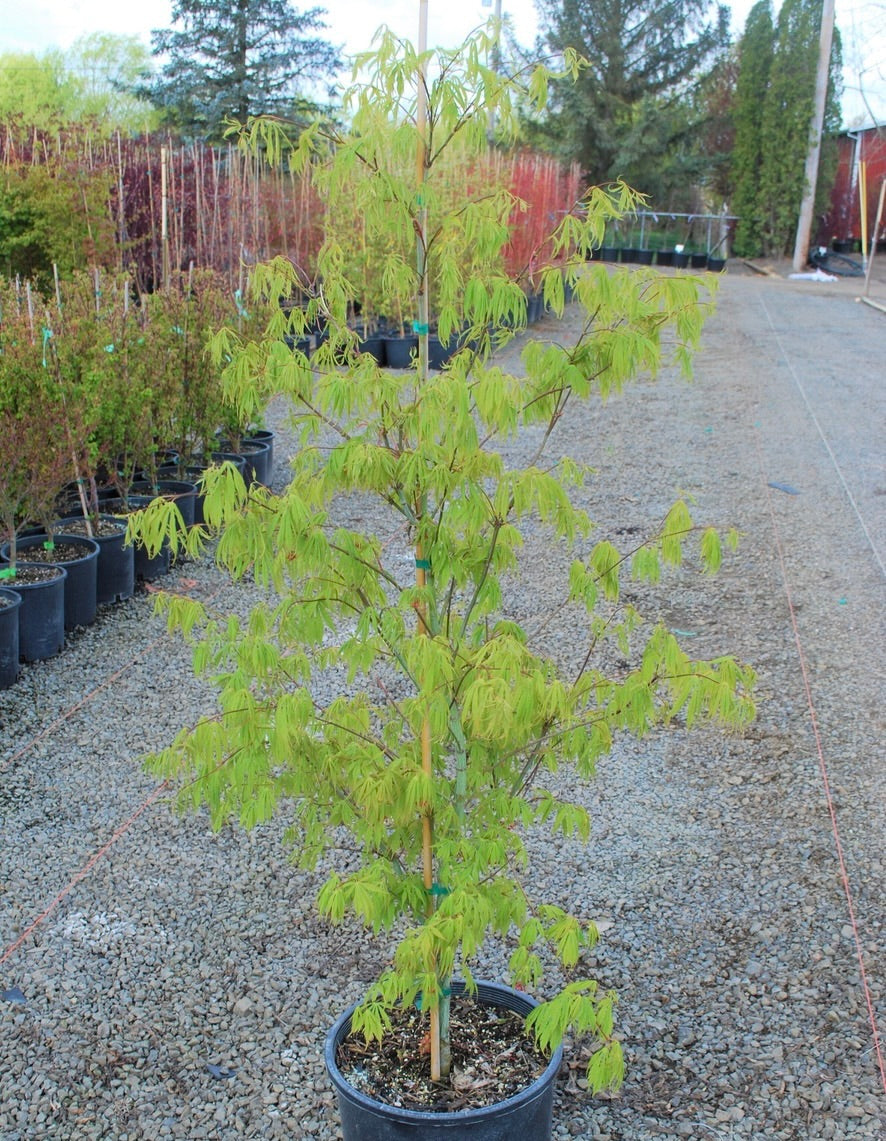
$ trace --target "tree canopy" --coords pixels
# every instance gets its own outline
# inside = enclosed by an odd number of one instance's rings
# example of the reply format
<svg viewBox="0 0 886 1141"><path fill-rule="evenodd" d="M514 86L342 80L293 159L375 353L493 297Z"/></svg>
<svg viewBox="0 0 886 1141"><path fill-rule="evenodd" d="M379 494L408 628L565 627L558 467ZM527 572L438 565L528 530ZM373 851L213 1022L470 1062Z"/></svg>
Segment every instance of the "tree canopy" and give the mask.
<svg viewBox="0 0 886 1141"><path fill-rule="evenodd" d="M154 113L150 104L133 94L134 88L150 67L150 54L136 37L96 33L81 37L64 53L52 49L38 55L27 53L7 53L0 55L0 121L48 130L76 123L88 124L92 128L137 133L153 125Z"/></svg>
<svg viewBox="0 0 886 1141"><path fill-rule="evenodd" d="M549 114L543 129L550 134L557 150L567 159L578 161L591 181L602 182L622 177L645 193L667 194L666 169L692 148L686 145L694 126L690 93L720 52L725 52L728 39L728 9L712 5L710 0L674 0L656 5L644 0L537 0L541 26L540 50L558 56L571 47L589 62L577 83L555 84Z"/></svg>
<svg viewBox="0 0 886 1141"><path fill-rule="evenodd" d="M737 253L753 256L762 249L761 223L757 213L761 168L763 159L761 130L763 118L764 100L761 96L768 88L775 48L773 14L771 0L758 0L749 14L740 43L739 68L734 102L735 142L732 165L734 187L733 210L739 216L734 244Z"/></svg>
<svg viewBox="0 0 886 1141"><path fill-rule="evenodd" d="M736 143L733 160L735 190L734 211L740 216L735 239L735 251L746 256L785 254L792 245L805 186L805 160L809 146L819 48L823 0L784 0L774 24L769 0L761 0L750 12L739 47L739 68L735 107ZM839 31L835 30L832 48L816 207L823 208L833 181L836 161L835 132L840 128L841 52Z"/></svg>
<svg viewBox="0 0 886 1141"><path fill-rule="evenodd" d="M299 100L310 102L312 86L331 76L340 65L337 50L318 34L325 28L325 10L316 6L301 12L286 0L175 0L172 10L172 27L152 32L153 53L166 60L148 92L174 126L191 136L217 139L223 132L224 119L231 117L243 122L252 114L278 114L291 116Z"/></svg>

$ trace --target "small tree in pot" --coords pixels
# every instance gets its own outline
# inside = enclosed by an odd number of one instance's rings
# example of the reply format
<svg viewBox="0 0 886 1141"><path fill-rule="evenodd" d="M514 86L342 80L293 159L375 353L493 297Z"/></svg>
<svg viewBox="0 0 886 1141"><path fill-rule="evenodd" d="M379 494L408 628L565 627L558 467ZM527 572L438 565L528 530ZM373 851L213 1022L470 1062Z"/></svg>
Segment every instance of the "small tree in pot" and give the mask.
<svg viewBox="0 0 886 1141"><path fill-rule="evenodd" d="M585 811L546 788L544 776L565 765L587 778L619 730L641 734L678 716L741 726L751 718L752 671L730 659L693 661L664 627L644 629L634 610L615 608L623 570L655 581L663 563L677 563L694 528L685 504L675 503L658 532L631 553L588 539L592 522L568 497L588 473L573 460L543 466L544 448L570 402L618 390L633 377L656 372L671 347L685 363L704 320L699 281L644 272L614 275L585 261L610 224L637 203L626 187L592 191L558 226L549 247L555 260L570 250L565 274L588 318L575 344L525 343L520 377L503 373L490 351L512 338L525 295L499 268L516 202L507 192L464 197L439 215L434 181L452 147L485 148L490 106L502 134L512 128L520 87L482 64L494 41L480 34L458 51L427 56L385 34L350 96L351 132L333 138L308 131L291 161L322 161L326 185L344 184L354 168L373 175L376 197L363 196L366 225L416 233L415 309L421 347L414 370L390 374L356 351L346 321L352 296L338 245L320 252L321 295L311 302L329 320L330 345L316 372L282 344L285 317L274 316L261 343L244 343L228 330L215 340L229 398L245 416L276 392L289 396L302 439L289 488L279 496L245 486L232 471L207 476L206 524L221 535L215 556L236 578L249 573L272 593L245 621L215 622L192 600L166 598L170 623L199 636L196 665L220 680L220 707L150 762L159 774L187 778L185 802L207 804L217 828L232 819L247 827L285 810L299 861L310 868L346 847L351 856L319 890L319 910L335 921L352 914L372 930L399 929L394 959L353 1014L353 1027L370 1038L385 1035L393 1009L418 1000L427 1016L431 1077L446 1081L451 980L456 971L472 984L471 965L490 936L512 941L511 975L522 986L537 987L548 951L571 970L597 933L560 906L532 899L522 829L543 824L582 840L590 827ZM570 677L516 619L522 525L532 518L549 527L553 549L572 548L568 601L586 632L587 652ZM613 1031L613 996L580 979L537 1008L527 1020L540 1045L550 1049L573 1027L598 1038L588 1076L595 1089L620 1083L622 1052ZM466 345L441 373L427 369L429 282L441 335L467 321ZM342 495L367 495L389 514L385 533L376 518L363 530L333 524L333 500ZM292 268L281 260L256 272L256 287L267 297L286 296L293 284ZM525 466L510 467L501 448L508 437L535 425L540 446ZM562 315L565 275L560 263L537 269L548 305ZM134 524L155 545L166 533L166 509L157 503ZM631 665L607 673L596 654L612 638L622 647ZM700 545L706 569L715 570L721 554L717 533L705 530ZM529 96L543 100L547 73L541 67L526 77ZM320 680L338 678L338 694L324 699ZM418 152L418 170L404 174L406 154ZM262 141L273 150L277 136L265 126ZM184 539L197 554L202 534Z"/></svg>
<svg viewBox="0 0 886 1141"><path fill-rule="evenodd" d="M3 452L0 484L0 540L9 543L9 561L14 569L16 561L16 535L23 526L40 524L48 529L55 514L56 502L65 483L78 473L76 453L83 431L72 431L72 422L81 428L83 410L78 404L68 409L64 391L54 379L52 333L43 319L44 307L41 297L29 287L0 283L0 442ZM13 578L13 571L0 572Z"/></svg>

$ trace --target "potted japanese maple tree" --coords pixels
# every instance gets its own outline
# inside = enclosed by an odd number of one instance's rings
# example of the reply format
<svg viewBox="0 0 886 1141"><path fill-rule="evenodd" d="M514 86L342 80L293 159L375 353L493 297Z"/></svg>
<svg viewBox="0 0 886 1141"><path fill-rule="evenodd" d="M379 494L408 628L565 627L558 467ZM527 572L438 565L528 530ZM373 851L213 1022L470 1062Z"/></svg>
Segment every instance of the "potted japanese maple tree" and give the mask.
<svg viewBox="0 0 886 1141"><path fill-rule="evenodd" d="M419 346L412 369L392 373L362 353L349 321L354 295L339 234L319 252L319 287L305 308L272 315L258 340L225 329L213 340L228 399L242 417L280 393L290 401L301 441L287 489L276 496L227 470L206 475L205 527L171 536L196 556L216 535L215 559L237 579L249 575L269 590L245 620L213 621L198 601L161 597L170 622L198 641L195 660L219 685L219 707L149 761L153 771L184 783L183 802L208 806L214 826L256 824L283 810L298 860L309 869L325 864L317 907L334 923L350 917L376 933L396 932L389 965L329 1034L326 1055L348 1138L549 1137L555 1062L547 1060L571 1030L595 1040L588 1076L592 1089L618 1086L624 1069L610 993L579 977L536 1006L523 992L543 993L545 958L574 971L598 932L569 912L567 901L536 899L522 831L542 825L584 842L588 814L545 781L558 768L584 781L621 731L639 734L676 717L742 726L752 717L753 671L730 658L696 662L663 626L644 627L631 609L609 611L626 573L654 581L697 535L705 570L720 563L720 538L713 529L696 530L684 502L675 502L659 529L629 552L589 538L593 523L569 498L588 473L578 460L544 461L545 445L572 403L619 390L635 377L653 375L673 353L685 364L701 332L705 308L702 282L643 269L613 276L586 256L639 200L627 187L592 188L552 230L551 264L534 267L547 307L562 316L565 286L588 317L572 343L523 341L519 376L502 370L494 351L513 339L526 296L501 268L516 203L507 188L443 198L448 164L485 150L491 110L501 143L513 132L521 99L543 100L550 73L540 66L508 78L487 65L495 34L481 31L456 50L427 52L384 32L346 98L347 131L321 124L304 132L287 162L311 165L332 210L359 170L363 226L380 248L385 235L415 234L412 301ZM538 520L569 564L569 603L585 635L587 653L571 676L516 617L523 526ZM450 1084L457 1024L516 1004L520 1034L542 1055L522 1088L489 1105L463 1106ZM410 1063L423 1066L434 1105L392 1106L376 1091L363 1049L357 1076L347 1069L348 1042L383 1041L395 1032ZM510 988L474 980L476 958L491 939L506 944ZM256 269L253 288L264 298L287 297L295 286L293 267L281 259ZM440 372L428 368L427 334L436 325L442 338L466 325L463 345ZM158 501L130 524L150 547L170 537L168 509ZM321 314L330 336L310 361L283 341ZM359 496L374 506L364 527L334 524L330 509L339 496ZM522 466L509 463L502 445L523 428L536 433L539 448ZM250 136L274 159L284 143L273 123L256 122ZM608 672L598 653L611 638L622 645L630 665ZM341 679L335 694L317 682L331 674Z"/></svg>

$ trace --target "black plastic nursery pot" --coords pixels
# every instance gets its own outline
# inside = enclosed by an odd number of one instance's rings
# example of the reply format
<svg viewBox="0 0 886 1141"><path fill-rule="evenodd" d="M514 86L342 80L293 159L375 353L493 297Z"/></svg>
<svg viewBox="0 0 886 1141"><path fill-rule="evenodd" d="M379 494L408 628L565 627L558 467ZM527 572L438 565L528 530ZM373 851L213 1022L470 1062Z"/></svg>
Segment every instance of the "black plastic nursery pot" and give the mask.
<svg viewBox="0 0 886 1141"><path fill-rule="evenodd" d="M241 473L245 479L246 471L246 459L243 454L236 452L224 450L219 450L211 452L210 457L212 464L220 465L227 461L233 464Z"/></svg>
<svg viewBox="0 0 886 1141"><path fill-rule="evenodd" d="M544 314L544 299L541 292L533 292L528 295L527 300L527 322L530 326L540 321Z"/></svg>
<svg viewBox="0 0 886 1141"><path fill-rule="evenodd" d="M178 482L191 484L195 490L195 494L193 502L193 524L200 524L204 523L203 508L204 497L201 480L208 464L194 462L183 467L179 465L172 465L158 469L158 475L164 483L176 481L172 477L185 477Z"/></svg>
<svg viewBox="0 0 886 1141"><path fill-rule="evenodd" d="M12 589L0 588L0 689L10 688L15 682L20 671L19 638L19 613L22 602L21 595Z"/></svg>
<svg viewBox="0 0 886 1141"><path fill-rule="evenodd" d="M29 662L44 660L57 654L64 646L65 623L64 618L64 587L67 574L63 566L44 563L31 564L18 562L18 570L38 568L42 577L40 581L24 582L20 576L9 582L22 601L19 610L19 655L22 660Z"/></svg>
<svg viewBox="0 0 886 1141"><path fill-rule="evenodd" d="M97 543L83 535L55 533L54 540L56 547L67 546L79 552L71 557L52 559L50 565L62 565L67 572L64 587L64 629L69 632L78 626L88 626L95 620L97 607L97 585L98 563L100 550ZM43 547L47 541L45 533L18 539L17 549L26 560L29 552ZM0 550L4 557L8 558L9 544L5 544Z"/></svg>
<svg viewBox="0 0 886 1141"><path fill-rule="evenodd" d="M431 334L428 340L428 365L431 370L441 370L459 348L459 338L454 333L447 342L442 342L439 337Z"/></svg>
<svg viewBox="0 0 886 1141"><path fill-rule="evenodd" d="M184 523L188 527L192 527L195 522L195 514L197 495L197 487L195 483L186 480L160 479L153 483L146 481L140 481L133 484L130 490L136 495L152 497L157 495L174 501L180 512Z"/></svg>
<svg viewBox="0 0 886 1141"><path fill-rule="evenodd" d="M98 520L100 527L98 531L91 527L88 531L83 516L69 516L60 520L56 528L62 533L89 536L99 547L96 576L96 600L99 605L128 599L133 595L135 587L134 548L125 544L126 522L115 516L102 514Z"/></svg>
<svg viewBox="0 0 886 1141"><path fill-rule="evenodd" d="M165 541L157 555L150 556L145 547L138 543L134 544L134 570L136 581L150 582L168 574L171 567L171 550ZM122 517L147 507L155 496L130 495L126 501L111 501L107 508L113 513Z"/></svg>
<svg viewBox="0 0 886 1141"><path fill-rule="evenodd" d="M273 430L254 427L251 427L244 439L250 442L254 441L267 444L268 450L269 478L273 469L274 453L274 445L275 435Z"/></svg>
<svg viewBox="0 0 886 1141"><path fill-rule="evenodd" d="M418 1111L387 1105L365 1095L347 1082L338 1067L336 1060L338 1046L347 1037L355 1004L340 1017L326 1037L325 1063L337 1095L344 1141L500 1141L549 1141L552 1130L552 1114L555 1082L562 1060L562 1048L558 1049L539 1078L514 1097L487 1107L440 1113ZM526 994L495 983L481 982L477 984L477 1001L526 1016L539 1003ZM464 993L464 984L455 980L452 987L454 995Z"/></svg>
<svg viewBox="0 0 886 1141"><path fill-rule="evenodd" d="M383 354L386 367L399 370L404 370L412 367L415 355L418 351L418 336L411 334L397 335L387 334L382 337L383 345Z"/></svg>
<svg viewBox="0 0 886 1141"><path fill-rule="evenodd" d="M272 442L264 438L257 438L250 435L241 439L235 454L242 456L244 463L244 478L247 484L258 483L264 486L270 486L272 471ZM229 452L234 452L232 441L228 440L223 440L220 445Z"/></svg>
<svg viewBox="0 0 886 1141"><path fill-rule="evenodd" d="M358 343L357 350L361 354L365 353L371 356L379 366L384 366L387 362L385 341L381 334L374 334L360 333L360 339Z"/></svg>

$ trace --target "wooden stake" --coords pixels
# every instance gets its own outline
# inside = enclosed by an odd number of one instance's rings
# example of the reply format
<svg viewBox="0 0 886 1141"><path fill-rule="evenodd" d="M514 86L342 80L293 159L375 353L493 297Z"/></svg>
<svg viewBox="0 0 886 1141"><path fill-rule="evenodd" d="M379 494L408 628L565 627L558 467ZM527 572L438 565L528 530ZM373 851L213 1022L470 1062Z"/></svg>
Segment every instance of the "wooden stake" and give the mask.
<svg viewBox="0 0 886 1141"><path fill-rule="evenodd" d="M886 197L886 178L881 183L876 218L871 242L870 255L867 262L864 292L863 297L866 299L868 294L873 262L876 251L877 241L877 237L880 232L880 228L884 209L884 197Z"/></svg>
<svg viewBox="0 0 886 1141"><path fill-rule="evenodd" d="M168 150L167 146L161 146L161 232L162 286L165 290L169 285L170 270L168 222Z"/></svg>

